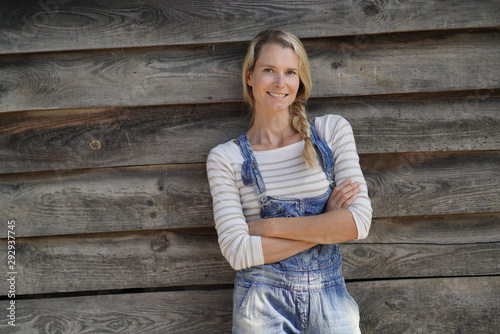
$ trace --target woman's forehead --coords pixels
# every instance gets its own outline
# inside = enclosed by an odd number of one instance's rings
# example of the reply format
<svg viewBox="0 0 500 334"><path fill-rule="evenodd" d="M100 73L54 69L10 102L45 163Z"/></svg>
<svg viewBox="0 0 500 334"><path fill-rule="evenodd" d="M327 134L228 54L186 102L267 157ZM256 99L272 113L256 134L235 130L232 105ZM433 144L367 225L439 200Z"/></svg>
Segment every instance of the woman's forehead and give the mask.
<svg viewBox="0 0 500 334"><path fill-rule="evenodd" d="M288 47L284 47L278 44L273 43L269 43L264 45L260 51L259 55L256 61L256 64L259 63L259 66L268 65L270 66L285 65L293 67L298 68L299 59L294 49Z"/></svg>

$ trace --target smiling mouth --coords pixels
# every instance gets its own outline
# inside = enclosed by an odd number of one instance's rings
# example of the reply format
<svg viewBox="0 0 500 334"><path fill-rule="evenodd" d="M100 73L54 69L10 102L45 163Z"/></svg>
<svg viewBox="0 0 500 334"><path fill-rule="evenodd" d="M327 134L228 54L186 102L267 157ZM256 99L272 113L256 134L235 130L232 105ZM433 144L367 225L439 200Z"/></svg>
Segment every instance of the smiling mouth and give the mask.
<svg viewBox="0 0 500 334"><path fill-rule="evenodd" d="M281 98L285 97L289 94L281 93L276 93L268 92L268 94L274 97Z"/></svg>

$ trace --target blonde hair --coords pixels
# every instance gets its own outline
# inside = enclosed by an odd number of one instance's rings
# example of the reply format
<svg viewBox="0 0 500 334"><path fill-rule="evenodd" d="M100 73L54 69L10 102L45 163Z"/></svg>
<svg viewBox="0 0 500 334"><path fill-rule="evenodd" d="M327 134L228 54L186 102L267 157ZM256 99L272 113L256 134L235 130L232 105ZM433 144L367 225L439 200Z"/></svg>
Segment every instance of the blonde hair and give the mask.
<svg viewBox="0 0 500 334"><path fill-rule="evenodd" d="M293 128L303 136L305 143L302 155L309 167L312 168L318 166L318 157L315 149L311 141L310 125L307 119L305 109L305 105L310 95L312 84L307 54L303 45L299 39L294 35L283 30L273 28L263 31L256 35L249 45L243 66L242 74L244 99L249 104L251 111L251 126L255 118L255 99L252 91L252 87L247 84L247 74L253 71L257 60L264 45L269 44L275 44L285 48L290 48L294 50L298 57L299 61L299 76L300 82L296 98L289 108Z"/></svg>

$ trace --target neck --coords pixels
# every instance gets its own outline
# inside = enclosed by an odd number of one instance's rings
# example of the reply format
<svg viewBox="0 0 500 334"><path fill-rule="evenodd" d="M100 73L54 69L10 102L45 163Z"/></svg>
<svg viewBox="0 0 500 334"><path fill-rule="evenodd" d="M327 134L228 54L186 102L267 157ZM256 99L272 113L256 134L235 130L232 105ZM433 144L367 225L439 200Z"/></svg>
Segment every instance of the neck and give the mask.
<svg viewBox="0 0 500 334"><path fill-rule="evenodd" d="M251 127L247 132L247 136L252 146L255 150L267 150L281 147L292 144L301 140L301 137L291 124L291 118L288 110L277 113L264 115L260 113L256 113L253 125Z"/></svg>

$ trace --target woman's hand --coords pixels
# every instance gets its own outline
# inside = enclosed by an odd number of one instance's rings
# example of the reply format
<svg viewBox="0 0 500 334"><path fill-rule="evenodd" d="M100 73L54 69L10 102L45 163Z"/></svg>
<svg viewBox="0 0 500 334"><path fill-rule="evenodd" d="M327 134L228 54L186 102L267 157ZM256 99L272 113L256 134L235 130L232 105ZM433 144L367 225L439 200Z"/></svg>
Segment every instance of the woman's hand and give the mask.
<svg viewBox="0 0 500 334"><path fill-rule="evenodd" d="M360 190L360 182L352 182L351 179L348 179L338 185L334 188L332 193L329 198L325 208L325 212L341 209L347 209L356 199Z"/></svg>

